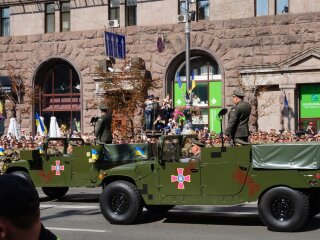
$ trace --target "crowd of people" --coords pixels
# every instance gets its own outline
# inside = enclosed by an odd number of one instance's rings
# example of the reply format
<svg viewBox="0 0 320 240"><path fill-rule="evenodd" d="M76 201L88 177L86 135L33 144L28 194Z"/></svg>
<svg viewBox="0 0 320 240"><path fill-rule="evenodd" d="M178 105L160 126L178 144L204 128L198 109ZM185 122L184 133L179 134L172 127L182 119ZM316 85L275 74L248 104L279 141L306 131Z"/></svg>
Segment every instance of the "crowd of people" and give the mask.
<svg viewBox="0 0 320 240"><path fill-rule="evenodd" d="M107 138L107 143L118 144L124 144L148 142L153 143L157 142L160 135L168 135L191 134L197 135L200 142L202 142L206 147L221 146L223 140L225 146L231 145L235 144L230 134L222 135L210 130L205 126L201 129L195 128L188 122L181 111L172 108L172 100L167 96L162 102L158 98L151 95L146 101L145 106L152 105L153 107L149 117L145 119L145 131L141 131L136 136L128 137L118 136L115 134ZM249 132L248 143L253 144L263 144L278 143L293 142L320 141L320 134L315 132L312 121L310 122L304 131L276 131L274 128L267 132L265 131ZM10 134L4 135L0 138L0 160L8 158L15 160L19 159L19 154L20 150L30 150L41 149L47 137L41 136L38 132L35 136L30 132L26 132L22 130L20 140ZM97 133L88 134L86 133L82 134L62 128L60 130L62 138L82 138L87 145L92 145L101 143ZM104 105L99 107L104 116L106 108ZM106 136L110 136L109 132L108 128L106 132ZM153 135L154 130L161 134ZM100 116L101 120L96 123L102 122L104 118ZM235 93L243 97L240 93L236 91ZM155 119L152 118L157 115ZM230 125L230 120L228 124Z"/></svg>

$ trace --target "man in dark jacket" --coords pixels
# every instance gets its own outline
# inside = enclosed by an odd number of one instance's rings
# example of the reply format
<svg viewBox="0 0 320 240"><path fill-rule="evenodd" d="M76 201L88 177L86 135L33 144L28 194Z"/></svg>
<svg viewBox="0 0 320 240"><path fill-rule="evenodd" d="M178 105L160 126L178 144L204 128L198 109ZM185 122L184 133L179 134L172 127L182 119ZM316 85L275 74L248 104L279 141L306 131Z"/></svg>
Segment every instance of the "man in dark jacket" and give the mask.
<svg viewBox="0 0 320 240"><path fill-rule="evenodd" d="M54 234L44 227L40 220L40 202L38 193L32 184L22 176L18 176L11 174L7 174L0 176L0 239L13 240L59 240Z"/></svg>
<svg viewBox="0 0 320 240"><path fill-rule="evenodd" d="M228 116L228 126L226 130L225 129L225 134L231 138L233 142L233 143L248 144L249 129L248 124L251 111L251 106L247 103L243 101L245 94L237 90L233 90L233 101L234 105L231 109Z"/></svg>
<svg viewBox="0 0 320 240"><path fill-rule="evenodd" d="M97 140L97 143L104 144L111 144L112 142L112 134L111 130L112 118L112 114L109 108L104 104L100 104L99 107L99 108L102 113L101 118L100 116L97 122L96 121L95 132L95 136Z"/></svg>

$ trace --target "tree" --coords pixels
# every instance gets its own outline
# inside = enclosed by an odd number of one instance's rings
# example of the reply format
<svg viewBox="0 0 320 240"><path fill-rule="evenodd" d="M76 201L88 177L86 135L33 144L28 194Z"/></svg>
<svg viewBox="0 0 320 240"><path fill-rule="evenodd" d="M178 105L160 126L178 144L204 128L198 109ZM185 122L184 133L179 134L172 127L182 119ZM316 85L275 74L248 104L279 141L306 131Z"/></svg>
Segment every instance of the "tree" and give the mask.
<svg viewBox="0 0 320 240"><path fill-rule="evenodd" d="M20 124L21 124L22 118L22 114L30 114L32 104L33 104L39 101L39 97L40 89L39 87L32 88L30 85L26 85L24 80L22 80L27 78L24 75L20 73L15 70L14 66L10 65L7 65L7 69L9 78L11 83L11 93L4 93L6 99L10 99L14 104L14 106L15 116L19 119L17 119Z"/></svg>
<svg viewBox="0 0 320 240"><path fill-rule="evenodd" d="M145 70L143 66L135 65L130 66L131 65L127 63L120 71L106 72L99 68L98 68L96 72L103 80L103 88L105 91L105 99L104 97L105 104L111 108L116 119L125 116L128 122L124 125L117 125L117 121L113 123L113 131L117 130L118 137L133 137L141 128L143 124L143 120L141 110L149 91L159 88L157 79L152 81L150 72Z"/></svg>

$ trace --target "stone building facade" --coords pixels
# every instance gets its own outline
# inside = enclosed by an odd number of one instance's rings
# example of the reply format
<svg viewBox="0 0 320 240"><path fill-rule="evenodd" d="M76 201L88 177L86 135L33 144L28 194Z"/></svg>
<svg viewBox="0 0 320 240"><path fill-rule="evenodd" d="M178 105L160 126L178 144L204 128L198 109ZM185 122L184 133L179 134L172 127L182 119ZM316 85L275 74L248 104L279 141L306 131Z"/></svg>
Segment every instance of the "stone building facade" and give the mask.
<svg viewBox="0 0 320 240"><path fill-rule="evenodd" d="M191 23L191 63L197 64L204 61L195 77L199 88L203 85L217 87L219 93L207 89L208 93L198 105L206 111L206 121L201 126L208 125L215 131L218 125L214 116L221 107L231 107L231 94L234 89L241 89L245 91L249 102L253 104L252 122L251 127L266 130L271 128L297 130L304 121L314 121L320 130L320 116L309 115L308 110L317 111L318 97L320 86L320 34L318 30L320 26L320 5L315 2L311 10L304 5L303 9L297 7L299 1L293 1L289 14L254 17L252 1L210 1L210 12L218 11L216 15L210 13L210 19ZM71 31L44 33L43 11L46 1L28 1L28 5L15 0L2 4L12 10L10 18L11 35L0 37L0 76L8 76L8 65L13 66L15 72L23 77L23 82L26 88L32 89L38 84L42 85L42 89L47 89L48 79L56 79L53 70L60 67L68 72L70 87L78 89L70 98L76 113L71 118L76 117L81 123L81 132L88 133L94 131L89 119L98 114L95 103L99 101L96 90L98 81L95 75L95 69L101 62L106 60L104 36L108 5L105 1L75 1L71 1ZM176 23L177 5L176 1L138 1L137 26L123 26L124 19L120 20L120 27L107 30L126 36L126 54L128 58L140 57L145 60L146 68L151 72L153 80L162 84L162 89L152 93L163 99L167 93L173 98L175 106L179 105L178 81L177 72L183 81L183 70L185 62L185 45L184 24ZM30 109L21 113L21 128L35 131L35 112L39 111L43 106L31 104L27 101L14 105L10 99L5 99L6 121L4 126L8 126L8 120L16 109ZM58 104L56 99L51 99L49 90L45 93L49 100L46 104L48 115L53 104ZM315 103L303 101L304 93L311 95ZM160 37L164 48L160 51L157 43ZM125 61L116 59L116 67L121 66ZM237 10L240 4L247 7L242 12ZM70 112L70 108L61 110L62 115ZM219 99L211 98L211 94L219 94ZM28 19L30 28L23 26ZM271 3L269 12L275 11ZM124 11L124 6L120 4L120 11ZM59 25L59 14L55 24ZM315 91L310 94L310 87ZM205 66L208 70L201 70Z"/></svg>

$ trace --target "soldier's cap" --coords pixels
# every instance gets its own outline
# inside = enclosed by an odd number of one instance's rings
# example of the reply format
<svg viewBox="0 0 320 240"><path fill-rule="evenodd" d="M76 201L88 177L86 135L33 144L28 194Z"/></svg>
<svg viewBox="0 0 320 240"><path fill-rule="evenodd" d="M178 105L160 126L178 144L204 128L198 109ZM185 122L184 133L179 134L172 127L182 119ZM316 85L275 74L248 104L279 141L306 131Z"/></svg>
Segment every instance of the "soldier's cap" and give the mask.
<svg viewBox="0 0 320 240"><path fill-rule="evenodd" d="M242 98L246 95L244 93L238 90L234 90L233 92L233 96L236 96Z"/></svg>
<svg viewBox="0 0 320 240"><path fill-rule="evenodd" d="M199 141L194 138L192 138L192 141L191 139L193 145L196 145L200 147L204 147L205 145L205 144Z"/></svg>
<svg viewBox="0 0 320 240"><path fill-rule="evenodd" d="M33 185L29 181L22 177L11 174L7 174L0 176L0 216L6 217L19 216L26 216L31 214L35 212L39 209L40 203L39 197L38 193Z"/></svg>
<svg viewBox="0 0 320 240"><path fill-rule="evenodd" d="M13 150L11 149L6 149L4 152L5 155L10 156L13 154Z"/></svg>
<svg viewBox="0 0 320 240"><path fill-rule="evenodd" d="M100 103L99 105L99 109L102 110L108 110L109 109L104 103Z"/></svg>

